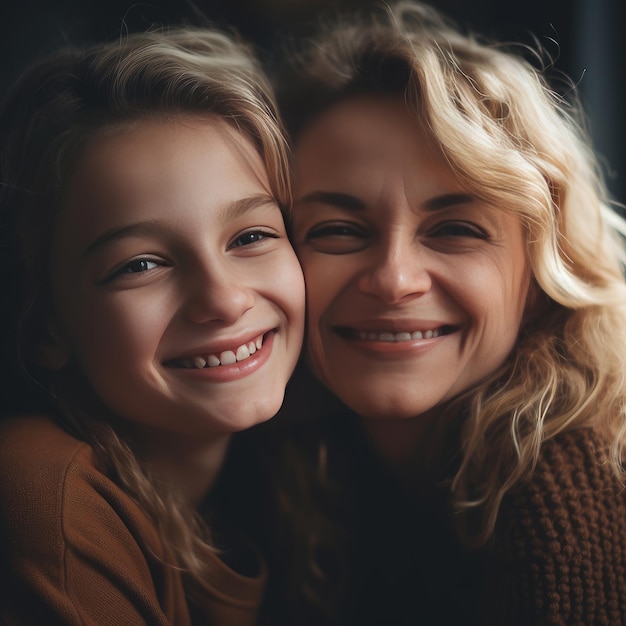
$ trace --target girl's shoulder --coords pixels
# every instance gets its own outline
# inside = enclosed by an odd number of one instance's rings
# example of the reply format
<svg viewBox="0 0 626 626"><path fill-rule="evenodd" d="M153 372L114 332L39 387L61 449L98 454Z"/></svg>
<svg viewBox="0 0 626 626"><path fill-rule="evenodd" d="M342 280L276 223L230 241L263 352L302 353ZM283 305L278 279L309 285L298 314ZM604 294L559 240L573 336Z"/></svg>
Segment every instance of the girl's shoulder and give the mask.
<svg viewBox="0 0 626 626"><path fill-rule="evenodd" d="M5 419L0 424L0 578L11 581L10 587L0 588L0 623L5 615L17 616L15 623L33 624L46 623L82 624L87 623L186 623L186 606L179 572L164 565L173 558L163 545L155 526L132 499L99 467L92 446L71 436L47 417L34 415ZM161 587L155 588L153 577L161 581ZM172 621L165 617L162 606L166 607ZM158 588L167 600L163 606Z"/></svg>
<svg viewBox="0 0 626 626"><path fill-rule="evenodd" d="M83 466L85 470L94 465L90 447L65 431L46 415L21 415L0 419L0 496L3 502L12 501L16 504L20 500L25 506L30 499L45 502L64 485L70 468Z"/></svg>
<svg viewBox="0 0 626 626"><path fill-rule="evenodd" d="M48 416L41 414L28 414L0 418L0 464L6 472L17 464L22 471L28 471L29 461L39 467L43 464L65 463L66 456L73 456L78 449L87 445L65 431Z"/></svg>
<svg viewBox="0 0 626 626"><path fill-rule="evenodd" d="M155 547L159 544L155 528L134 502L100 467L90 445L72 436L46 415L25 415L17 417L5 418L0 421L0 521L11 545L28 553L39 546L42 550L56 551L56 556L62 560L62 554L84 542L88 543L117 527L127 534L134 528Z"/></svg>

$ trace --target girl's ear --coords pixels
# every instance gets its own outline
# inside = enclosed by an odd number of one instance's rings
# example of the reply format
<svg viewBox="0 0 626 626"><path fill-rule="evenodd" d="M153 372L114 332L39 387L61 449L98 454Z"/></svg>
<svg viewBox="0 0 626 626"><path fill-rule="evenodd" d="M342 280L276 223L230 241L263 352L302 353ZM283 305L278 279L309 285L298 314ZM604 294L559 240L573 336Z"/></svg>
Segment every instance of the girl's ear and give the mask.
<svg viewBox="0 0 626 626"><path fill-rule="evenodd" d="M70 355L54 324L49 324L47 329L43 332L40 340L33 345L33 359L42 368L53 371L57 371L62 369L68 364Z"/></svg>

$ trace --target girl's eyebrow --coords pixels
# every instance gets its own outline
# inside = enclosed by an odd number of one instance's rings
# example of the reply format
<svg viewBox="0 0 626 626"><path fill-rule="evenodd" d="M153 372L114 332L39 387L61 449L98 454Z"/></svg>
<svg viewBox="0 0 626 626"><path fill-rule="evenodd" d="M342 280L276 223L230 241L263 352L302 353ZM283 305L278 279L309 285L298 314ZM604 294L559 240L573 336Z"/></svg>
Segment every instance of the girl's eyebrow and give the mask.
<svg viewBox="0 0 626 626"><path fill-rule="evenodd" d="M228 219L234 219L240 217L248 212L265 205L272 205L277 206L277 202L276 199L268 194L258 194L243 198L226 205L223 209L220 210L220 217Z"/></svg>
<svg viewBox="0 0 626 626"><path fill-rule="evenodd" d="M81 255L82 258L88 257L97 251L115 242L126 238L146 236L154 236L163 235L170 231L170 226L160 221L145 220L141 222L133 223L119 227L111 228L100 235L85 248ZM220 211L220 219L235 219L258 207L270 204L276 205L276 200L271 195L260 194L237 200L224 206Z"/></svg>
<svg viewBox="0 0 626 626"><path fill-rule="evenodd" d="M145 236L152 236L162 234L168 230L167 226L160 222L156 221L144 221L126 225L121 227L111 228L100 235L85 248L81 255L81 258L87 258L99 250L106 247L114 242L127 238Z"/></svg>

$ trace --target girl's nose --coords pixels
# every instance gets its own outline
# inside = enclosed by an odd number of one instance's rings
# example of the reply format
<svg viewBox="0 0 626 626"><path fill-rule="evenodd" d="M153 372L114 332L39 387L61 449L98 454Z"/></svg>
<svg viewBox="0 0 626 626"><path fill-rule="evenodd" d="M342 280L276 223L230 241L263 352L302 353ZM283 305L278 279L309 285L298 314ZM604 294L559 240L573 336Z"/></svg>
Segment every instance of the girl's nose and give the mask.
<svg viewBox="0 0 626 626"><path fill-rule="evenodd" d="M360 275L358 281L358 286L361 291L379 298L387 304L396 304L410 298L422 295L432 287L432 279L425 263L424 252L421 245L413 239L403 241L398 237L393 240L381 246L380 252L372 258L371 263Z"/></svg>
<svg viewBox="0 0 626 626"><path fill-rule="evenodd" d="M199 324L214 322L226 324L233 324L242 317L245 312L252 308L255 300L254 291L247 286L243 276L223 268L213 266L209 269L197 270L189 279L186 284L185 305L185 314L190 321Z"/></svg>

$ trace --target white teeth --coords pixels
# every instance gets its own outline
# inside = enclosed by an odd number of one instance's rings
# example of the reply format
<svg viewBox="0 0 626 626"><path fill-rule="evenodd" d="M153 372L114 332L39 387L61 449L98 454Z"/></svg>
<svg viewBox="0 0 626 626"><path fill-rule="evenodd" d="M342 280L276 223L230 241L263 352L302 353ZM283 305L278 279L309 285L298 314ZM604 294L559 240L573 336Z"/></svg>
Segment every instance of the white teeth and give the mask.
<svg viewBox="0 0 626 626"><path fill-rule="evenodd" d="M237 350L236 355L236 359L237 361L241 361L246 359L250 357L250 352L247 346L248 345L241 345Z"/></svg>
<svg viewBox="0 0 626 626"><path fill-rule="evenodd" d="M229 350L230 351L225 351L220 354L220 360L222 365L232 364L236 362L237 361L236 356L234 352Z"/></svg>
<svg viewBox="0 0 626 626"><path fill-rule="evenodd" d="M262 335L254 340L240 346L235 350L227 350L220 353L219 356L214 354L209 354L206 358L201 356L187 357L178 360L179 367L190 369L201 369L207 367L215 367L221 365L227 365L246 360L263 346L263 337Z"/></svg>
<svg viewBox="0 0 626 626"><path fill-rule="evenodd" d="M193 366L196 368L203 368L206 366L207 362L203 357L197 356L192 358L192 362L193 360Z"/></svg>
<svg viewBox="0 0 626 626"><path fill-rule="evenodd" d="M385 332L379 333L368 331L359 331L359 339L364 340L386 342L391 343L409 341L413 339L428 339L438 337L442 334L440 329L436 329L432 330L407 332L397 332L399 333Z"/></svg>

